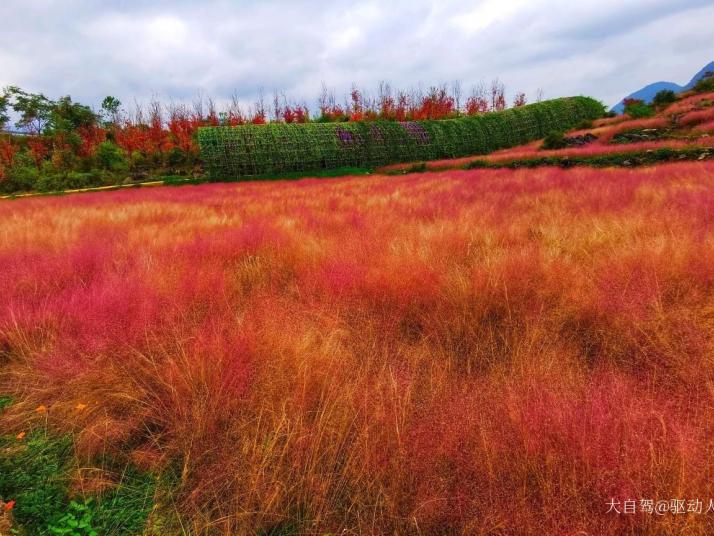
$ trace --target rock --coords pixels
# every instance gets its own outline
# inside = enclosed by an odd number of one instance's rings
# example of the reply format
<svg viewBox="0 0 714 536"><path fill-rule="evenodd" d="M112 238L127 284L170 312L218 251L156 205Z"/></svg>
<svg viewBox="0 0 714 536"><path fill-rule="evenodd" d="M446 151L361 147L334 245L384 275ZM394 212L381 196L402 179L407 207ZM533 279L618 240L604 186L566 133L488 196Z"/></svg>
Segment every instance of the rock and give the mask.
<svg viewBox="0 0 714 536"><path fill-rule="evenodd" d="M587 133L583 135L563 138L567 146L583 146L596 140L598 138L591 133Z"/></svg>

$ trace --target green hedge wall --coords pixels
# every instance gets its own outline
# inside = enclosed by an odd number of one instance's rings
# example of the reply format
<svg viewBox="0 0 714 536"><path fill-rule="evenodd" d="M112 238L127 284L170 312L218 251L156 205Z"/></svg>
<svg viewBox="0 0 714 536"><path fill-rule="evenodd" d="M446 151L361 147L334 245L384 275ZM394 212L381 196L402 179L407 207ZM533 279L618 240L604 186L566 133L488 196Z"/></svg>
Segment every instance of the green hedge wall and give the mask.
<svg viewBox="0 0 714 536"><path fill-rule="evenodd" d="M591 120L602 116L604 109L598 101L587 97L571 97L546 101L504 111L454 119L400 122L381 121L369 122L249 125L233 127L207 127L198 129L198 139L202 157L212 180L228 180L249 176L352 167L374 167L388 164L485 154L500 149L515 146L545 137L552 130L566 131L584 120Z"/></svg>

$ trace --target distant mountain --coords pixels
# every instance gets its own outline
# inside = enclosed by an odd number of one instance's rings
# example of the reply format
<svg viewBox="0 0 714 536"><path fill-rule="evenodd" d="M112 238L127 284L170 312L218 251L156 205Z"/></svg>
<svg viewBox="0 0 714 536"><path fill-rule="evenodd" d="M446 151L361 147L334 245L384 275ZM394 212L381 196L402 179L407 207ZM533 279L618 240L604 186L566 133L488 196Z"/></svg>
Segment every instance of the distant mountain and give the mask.
<svg viewBox="0 0 714 536"><path fill-rule="evenodd" d="M651 102L658 91L663 90L671 90L675 92L679 92L691 89L707 72L714 72L714 60L700 70L691 80L689 83L684 86L671 82L661 81L650 84L634 92L626 97L610 110L621 114L624 110L624 100L630 98L642 100L647 103Z"/></svg>
<svg viewBox="0 0 714 536"><path fill-rule="evenodd" d="M656 94L661 90L671 90L677 93L683 91L684 87L672 82L660 81L661 82L652 83L629 95L612 108L613 111L619 114L624 112L624 100L630 98L635 99L639 99L647 103L651 102Z"/></svg>
<svg viewBox="0 0 714 536"><path fill-rule="evenodd" d="M698 81L702 79L707 72L714 72L714 61L712 61L698 72L692 79L684 88L686 90L691 89Z"/></svg>

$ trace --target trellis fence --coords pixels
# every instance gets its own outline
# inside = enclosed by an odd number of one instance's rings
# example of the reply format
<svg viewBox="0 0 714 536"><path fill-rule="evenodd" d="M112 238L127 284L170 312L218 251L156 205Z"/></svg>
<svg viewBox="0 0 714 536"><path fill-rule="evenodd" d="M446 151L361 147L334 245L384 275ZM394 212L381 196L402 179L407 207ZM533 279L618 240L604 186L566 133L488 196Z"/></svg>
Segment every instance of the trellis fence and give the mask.
<svg viewBox="0 0 714 536"><path fill-rule="evenodd" d="M452 119L400 122L384 121L364 122L249 125L230 127L207 127L199 129L198 138L202 157L212 180L227 180L252 176L333 169L345 167L374 167L388 164L431 160L484 154L500 149L520 145L543 137L553 130L566 131L584 120L591 120L602 116L603 108L599 101L586 97L572 97L546 101L498 112Z"/></svg>

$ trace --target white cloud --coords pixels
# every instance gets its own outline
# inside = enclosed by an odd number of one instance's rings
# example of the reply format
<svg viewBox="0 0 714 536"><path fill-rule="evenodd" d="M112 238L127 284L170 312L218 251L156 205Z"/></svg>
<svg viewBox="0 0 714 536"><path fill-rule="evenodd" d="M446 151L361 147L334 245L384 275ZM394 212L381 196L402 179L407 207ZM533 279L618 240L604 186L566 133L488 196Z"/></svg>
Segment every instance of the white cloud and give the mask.
<svg viewBox="0 0 714 536"><path fill-rule="evenodd" d="M465 0L401 0L385 1L311 0L307 1L163 0L145 2L138 0L1 0L0 15L4 28L0 36L0 85L14 84L55 97L66 94L97 105L106 94L116 95L126 103L156 95L187 100L200 91L221 101L236 91L245 103L255 98L260 88L282 90L291 98L313 104L323 80L343 95L353 82L372 90L383 79L398 87L423 86L460 79L465 90L481 80L501 77L511 94L520 89L532 95L542 87L547 98L570 94L590 94L610 104L647 83L662 79L683 82L714 57L710 36L714 10L713 0L579 0L482 0L476 3Z"/></svg>
<svg viewBox="0 0 714 536"><path fill-rule="evenodd" d="M467 11L458 13L450 18L450 21L453 25L470 34L474 33L495 23L503 20L516 13L521 9L528 5L528 0L512 0L508 1L500 0L486 0L473 7L468 9Z"/></svg>

